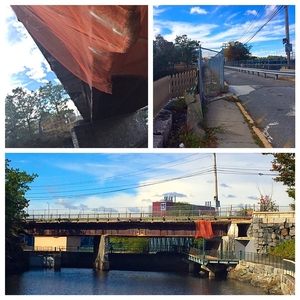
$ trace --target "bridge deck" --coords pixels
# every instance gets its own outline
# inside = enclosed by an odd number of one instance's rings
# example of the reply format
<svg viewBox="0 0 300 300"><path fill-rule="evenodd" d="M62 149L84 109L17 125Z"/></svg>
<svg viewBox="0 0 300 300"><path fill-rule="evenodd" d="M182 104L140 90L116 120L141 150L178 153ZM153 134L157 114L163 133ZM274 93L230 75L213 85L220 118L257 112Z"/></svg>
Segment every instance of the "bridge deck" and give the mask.
<svg viewBox="0 0 300 300"><path fill-rule="evenodd" d="M239 260L240 259L234 258L221 258L209 255L201 255L189 254L188 257L188 259L194 262L198 263L202 265L213 264L238 264Z"/></svg>

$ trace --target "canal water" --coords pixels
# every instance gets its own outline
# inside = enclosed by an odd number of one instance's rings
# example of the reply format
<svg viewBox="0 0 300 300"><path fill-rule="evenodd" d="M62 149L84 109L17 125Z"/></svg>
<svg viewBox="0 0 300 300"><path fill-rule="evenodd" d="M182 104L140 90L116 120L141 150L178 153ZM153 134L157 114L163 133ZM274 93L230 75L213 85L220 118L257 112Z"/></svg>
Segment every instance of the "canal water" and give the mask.
<svg viewBox="0 0 300 300"><path fill-rule="evenodd" d="M106 271L102 271L90 269L70 268L63 268L59 270L47 269L42 269L30 270L18 275L11 275L6 277L5 288L6 288L5 295L263 295L265 294L261 288L255 287L250 284L230 279L220 279L216 278L212 279L199 277L188 273L164 272L124 271L114 270Z"/></svg>

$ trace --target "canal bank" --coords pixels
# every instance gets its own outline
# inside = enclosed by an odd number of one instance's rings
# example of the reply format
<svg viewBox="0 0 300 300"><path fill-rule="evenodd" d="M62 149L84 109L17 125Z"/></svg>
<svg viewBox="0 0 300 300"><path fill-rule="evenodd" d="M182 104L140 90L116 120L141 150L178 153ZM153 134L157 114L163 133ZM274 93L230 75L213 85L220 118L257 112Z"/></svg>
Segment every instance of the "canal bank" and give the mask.
<svg viewBox="0 0 300 300"><path fill-rule="evenodd" d="M228 270L227 278L238 280L244 282L250 283L256 287L261 287L265 293L269 294L278 295L295 295L295 278L288 274L284 274L286 273L283 269L274 267L273 266L250 262L243 260L241 260L237 266Z"/></svg>

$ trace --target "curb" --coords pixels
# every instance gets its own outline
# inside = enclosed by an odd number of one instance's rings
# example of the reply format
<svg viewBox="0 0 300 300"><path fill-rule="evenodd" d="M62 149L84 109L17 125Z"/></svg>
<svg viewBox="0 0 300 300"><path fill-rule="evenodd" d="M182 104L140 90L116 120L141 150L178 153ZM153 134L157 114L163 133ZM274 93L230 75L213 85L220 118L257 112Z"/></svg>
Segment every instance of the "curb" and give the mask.
<svg viewBox="0 0 300 300"><path fill-rule="evenodd" d="M255 133L259 138L262 142L265 148L273 148L272 146L266 138L261 132L254 124L254 122L243 106L240 102L236 102L237 105L244 116L250 123L252 126L253 130Z"/></svg>

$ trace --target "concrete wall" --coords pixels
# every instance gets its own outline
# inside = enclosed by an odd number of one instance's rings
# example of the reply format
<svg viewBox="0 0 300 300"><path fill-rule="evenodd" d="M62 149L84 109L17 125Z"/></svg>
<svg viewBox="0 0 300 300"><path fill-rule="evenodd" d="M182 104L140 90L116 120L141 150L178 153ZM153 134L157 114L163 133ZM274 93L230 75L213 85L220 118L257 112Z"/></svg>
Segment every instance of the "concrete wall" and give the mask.
<svg viewBox="0 0 300 300"><path fill-rule="evenodd" d="M156 271L184 271L189 272L189 264L182 260L183 256L177 253L168 253L146 254L124 254L110 253L109 255L110 270L123 270Z"/></svg>
<svg viewBox="0 0 300 300"><path fill-rule="evenodd" d="M54 237L36 236L38 237L34 237L34 244L35 250L56 251L60 250L65 251L67 247L78 247L80 246L81 238L79 237Z"/></svg>
<svg viewBox="0 0 300 300"><path fill-rule="evenodd" d="M35 237L34 240L34 248L37 250L43 250L54 251L55 247L58 251L59 249L60 248L65 249L67 244L67 237L46 237L42 236L44 237Z"/></svg>

